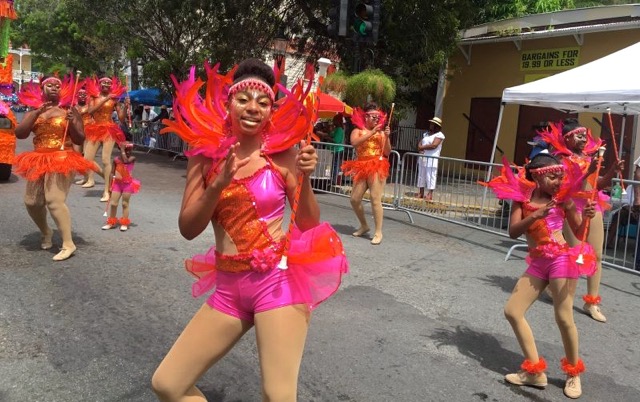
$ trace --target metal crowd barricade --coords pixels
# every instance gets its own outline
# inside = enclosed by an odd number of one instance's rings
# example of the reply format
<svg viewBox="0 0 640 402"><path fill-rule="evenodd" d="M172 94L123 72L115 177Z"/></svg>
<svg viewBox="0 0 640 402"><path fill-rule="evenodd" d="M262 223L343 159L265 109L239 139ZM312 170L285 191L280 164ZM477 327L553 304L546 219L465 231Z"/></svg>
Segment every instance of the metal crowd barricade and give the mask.
<svg viewBox="0 0 640 402"><path fill-rule="evenodd" d="M318 157L318 161L314 172L311 176L313 187L315 191L334 194L346 197L350 197L353 183L350 177L344 175L340 168L343 161L355 159L356 156L354 147L350 145L329 143L325 142L313 142ZM401 159L398 152L392 151L389 157L390 169L390 173L383 191L382 204L384 209L396 209L396 184L399 174ZM369 198L368 190L364 195L363 200L368 202Z"/></svg>
<svg viewBox="0 0 640 402"><path fill-rule="evenodd" d="M508 237L508 231L510 215L510 202L497 199L492 191L477 182L486 180L490 166L493 177L499 174L501 165L446 157L432 158L413 152L408 152L401 156L395 150L389 157L391 171L384 190L383 203L385 208L405 212L413 224L412 214L419 214ZM604 214L605 232L605 242L602 259L604 265L640 275L640 217L630 213L632 201L613 198L612 202L613 208ZM314 189L319 192L329 193L349 197L352 190L352 182L338 171L336 176L332 178L333 161L335 144L315 142L319 158L316 172L312 175ZM437 184L431 201L418 197L420 190L417 186L418 162L425 159L438 160ZM344 149L342 160L353 159L355 155L353 146L343 145ZM521 237L507 253L506 259L515 248L527 248ZM640 186L640 182L625 180L625 184ZM631 188L626 192L633 192Z"/></svg>
<svg viewBox="0 0 640 402"><path fill-rule="evenodd" d="M162 126L160 121L143 124L139 121L135 121L130 131L132 135L134 144L140 147L147 149L147 153L153 150L158 150L165 151L174 155L173 159L183 156L188 147L186 143L177 135L173 133L161 134L159 132Z"/></svg>

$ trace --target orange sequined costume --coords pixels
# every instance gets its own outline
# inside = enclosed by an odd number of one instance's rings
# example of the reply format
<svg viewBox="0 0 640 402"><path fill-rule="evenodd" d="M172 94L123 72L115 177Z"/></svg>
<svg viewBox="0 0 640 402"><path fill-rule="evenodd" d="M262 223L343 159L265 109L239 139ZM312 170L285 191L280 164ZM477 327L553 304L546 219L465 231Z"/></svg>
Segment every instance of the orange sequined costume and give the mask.
<svg viewBox="0 0 640 402"><path fill-rule="evenodd" d="M10 165L14 162L16 145L15 128L17 125L16 119L14 115L8 107L6 107L6 112L0 114L4 114L6 118L10 120L12 124L12 128L0 129L0 164L6 164Z"/></svg>
<svg viewBox="0 0 640 402"><path fill-rule="evenodd" d="M357 160L346 161L342 164L341 169L345 175L352 176L354 181L364 181L377 175L378 179L384 181L389 175L390 164L387 158L383 156L383 146L385 138L384 134L378 132L356 146L356 150Z"/></svg>
<svg viewBox="0 0 640 402"><path fill-rule="evenodd" d="M62 146L63 137L67 123L66 116L59 116L46 119L39 117L34 125L32 130L35 135L33 140L34 151L25 152L15 157L15 172L30 181L36 181L48 173L54 173L66 175L74 172L83 174L96 167L81 155L73 150L71 139L67 135L63 151Z"/></svg>
<svg viewBox="0 0 640 402"><path fill-rule="evenodd" d="M119 143L126 141L125 135L117 124L112 121L112 114L116 102L114 99L110 99L100 106L100 108L93 112L93 122L85 125L85 136L87 141L97 142L112 141Z"/></svg>

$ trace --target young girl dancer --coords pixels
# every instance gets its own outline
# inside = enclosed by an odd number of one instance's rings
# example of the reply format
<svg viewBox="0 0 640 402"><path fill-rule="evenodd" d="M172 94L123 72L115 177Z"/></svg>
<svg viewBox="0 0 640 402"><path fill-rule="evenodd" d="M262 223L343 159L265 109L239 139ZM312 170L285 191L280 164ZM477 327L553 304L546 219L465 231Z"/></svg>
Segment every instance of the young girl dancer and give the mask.
<svg viewBox="0 0 640 402"><path fill-rule="evenodd" d="M137 193L140 188L140 181L132 177L131 173L133 171L136 158L131 154L134 146L132 143L123 143L119 145L121 152L121 156L114 158L115 174L113 179L109 205L110 211L106 224L101 228L104 230L112 229L120 222L120 231L127 231L131 222L129 218L129 206L131 195ZM118 205L122 198L122 216L119 220L116 218Z"/></svg>
<svg viewBox="0 0 640 402"><path fill-rule="evenodd" d="M186 82L175 82L177 90L174 106L176 121L165 120L166 132L176 132L191 145L185 192L179 218L180 231L185 238L194 239L212 223L216 244L206 255L194 257L187 264L188 270L201 279L193 287L193 295L200 295L216 286L216 290L194 316L157 369L151 381L154 391L162 401L207 401L195 385L196 381L231 349L254 324L262 378L263 401L296 401L298 376L312 308L336 291L346 263L339 238L328 225L319 224L319 209L309 180L318 160L314 148L303 142L299 149L292 147L309 133L313 124L312 105L302 106L307 94L296 87L290 92L282 87L275 87L287 94L274 108L275 97L273 89L277 81L271 68L256 58L242 61L236 70L223 77L207 65L206 98L200 98L197 90L205 84L195 77L195 69ZM308 233L315 233L306 250L298 249L297 236L286 237L282 227L286 198L297 208L292 214L301 240Z"/></svg>
<svg viewBox="0 0 640 402"><path fill-rule="evenodd" d="M610 186L612 178L624 167L624 161L613 164L602 177L597 177L595 173L595 160L593 156L603 141L593 138L589 129L580 125L577 119L571 118L559 123L551 124L546 131L540 132L540 136L554 147L554 154L578 164L587 176L581 192L577 193L574 199L579 212L594 188L600 190ZM601 297L599 292L602 270L601 258L604 242L604 233L603 212L610 208L608 196L599 190L596 205L596 216L591 222L587 239L594 249L597 257L597 270L595 274L587 279L587 294L583 295L584 304L583 311L595 320L601 322L606 322L606 318L600 309ZM579 242L570 231L565 229L564 234L570 245L574 246Z"/></svg>
<svg viewBox="0 0 640 402"><path fill-rule="evenodd" d="M364 195L368 188L370 194L370 198L375 227L374 235L370 243L378 246L382 241L383 212L382 199L384 192L384 186L390 170L388 156L391 151L390 134L390 127L385 125L386 114L379 109L375 103L370 103L364 106L364 110L360 109L355 110L352 119L357 128L353 130L350 136L350 141L356 151L356 159L344 162L341 168L345 175L352 176L354 184L350 200L353 209L359 222L359 227L352 235L357 238L370 231L362 202Z"/></svg>
<svg viewBox="0 0 640 402"><path fill-rule="evenodd" d="M565 217L576 236L581 239L589 219L595 215L594 208L590 202L586 204L580 216L569 196L578 190L573 186L580 183L581 173L578 166L571 164L562 165L554 156L539 153L516 178L505 160L501 176L488 183L500 198L513 200L509 230L510 237L517 238L526 233L529 252L527 258L528 268L518 281L504 309L506 317L513 329L525 356L519 372L505 375L505 380L512 384L543 388L547 386L546 362L538 353L532 331L525 317L526 312L548 285L553 295L555 318L560 331L566 356L561 361L562 370L568 375L563 392L570 398L577 398L582 394L579 374L584 372L585 367L578 353L578 335L573 316L573 299L579 274L592 275L595 270L595 258L592 247L587 243L570 248L561 233ZM583 260L582 264L577 263L579 257Z"/></svg>
<svg viewBox="0 0 640 402"><path fill-rule="evenodd" d="M124 103L119 103L118 99L127 91L117 78L103 77L99 79L89 79L85 81L85 87L91 97L87 113L93 116L93 123L85 126L86 138L84 145L85 158L90 161L94 161L98 149L102 144L102 159L105 184L102 197L99 201L104 202L109 201L109 190L110 186L109 179L112 174L111 156L115 143L125 142L125 135L117 124L113 122L112 117L113 110L117 112L119 121L126 121L126 111L129 107L129 98L125 98ZM83 188L92 188L95 184L93 173L90 172L85 183L81 184Z"/></svg>

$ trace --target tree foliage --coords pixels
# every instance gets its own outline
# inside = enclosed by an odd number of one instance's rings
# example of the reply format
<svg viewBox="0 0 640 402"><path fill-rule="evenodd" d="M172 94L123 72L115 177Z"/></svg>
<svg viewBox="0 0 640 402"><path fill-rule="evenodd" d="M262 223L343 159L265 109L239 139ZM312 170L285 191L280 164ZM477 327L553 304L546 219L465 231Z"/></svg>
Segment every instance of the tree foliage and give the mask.
<svg viewBox="0 0 640 402"><path fill-rule="evenodd" d="M358 73L361 67L380 69L397 84L396 104L409 107L432 96L431 89L448 58L455 49L459 31L472 25L494 20L573 7L593 2L582 0L406 0L382 0L382 18L378 43L374 46L357 45L348 38L331 38L327 36L328 12L334 0L218 0L112 0L107 3L97 0L22 0L16 3L20 18L13 24L13 43L28 43L41 70L76 68L88 73L102 71L109 74L120 74L127 65L142 66L144 73L140 83L171 91L171 74L184 79L191 64L201 68L205 60L220 62L224 71L245 57L262 57L269 51L273 39L283 32L291 39L291 47L301 58L314 60L322 56L339 61L340 69L349 74ZM132 77L135 81L137 68L133 68ZM618 3L612 0L600 4Z"/></svg>

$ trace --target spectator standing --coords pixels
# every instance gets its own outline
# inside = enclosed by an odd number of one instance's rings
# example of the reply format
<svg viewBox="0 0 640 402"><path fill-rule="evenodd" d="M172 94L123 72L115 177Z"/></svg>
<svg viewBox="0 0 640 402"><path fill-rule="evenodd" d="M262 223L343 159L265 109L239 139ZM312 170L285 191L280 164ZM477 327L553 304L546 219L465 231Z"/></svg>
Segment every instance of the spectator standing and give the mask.
<svg viewBox="0 0 640 402"><path fill-rule="evenodd" d="M442 121L439 117L433 117L429 122L429 129L424 135L418 146L418 151L426 157L420 157L418 164L418 176L417 185L419 188L419 197L431 201L433 196L433 191L435 188L437 179L438 159L440 155L445 135L441 132ZM425 196L425 186L427 190L427 194Z"/></svg>
<svg viewBox="0 0 640 402"><path fill-rule="evenodd" d="M331 140L335 145L331 145L330 148L333 154L332 171L332 184L337 185L341 185L341 176L339 176L340 168L343 161L344 147L344 139L345 135L343 114L336 114L333 118L330 124L329 136Z"/></svg>

